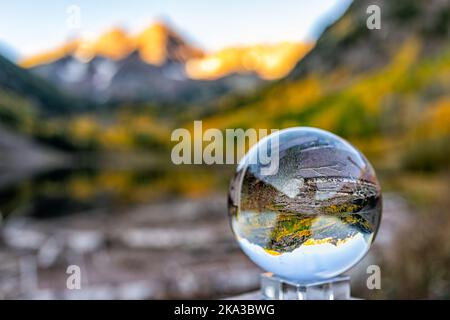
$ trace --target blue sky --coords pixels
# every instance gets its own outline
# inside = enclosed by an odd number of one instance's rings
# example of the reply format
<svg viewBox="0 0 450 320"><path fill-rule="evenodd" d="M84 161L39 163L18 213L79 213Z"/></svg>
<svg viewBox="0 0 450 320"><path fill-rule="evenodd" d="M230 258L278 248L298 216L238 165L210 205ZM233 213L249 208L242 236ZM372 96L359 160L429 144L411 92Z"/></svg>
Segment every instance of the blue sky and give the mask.
<svg viewBox="0 0 450 320"><path fill-rule="evenodd" d="M232 45L309 39L314 38L316 28L348 6L349 0L226 0L165 0L113 0L61 0L57 1L47 0L34 1L15 0L4 2L0 8L0 42L11 47L21 56L26 56L57 46L76 34L88 37L94 37L113 26L121 26L133 32L143 28L153 21L161 19L168 21L190 40L206 50L214 50ZM80 28L70 29L67 22L69 15L67 8L72 5L80 7Z"/></svg>

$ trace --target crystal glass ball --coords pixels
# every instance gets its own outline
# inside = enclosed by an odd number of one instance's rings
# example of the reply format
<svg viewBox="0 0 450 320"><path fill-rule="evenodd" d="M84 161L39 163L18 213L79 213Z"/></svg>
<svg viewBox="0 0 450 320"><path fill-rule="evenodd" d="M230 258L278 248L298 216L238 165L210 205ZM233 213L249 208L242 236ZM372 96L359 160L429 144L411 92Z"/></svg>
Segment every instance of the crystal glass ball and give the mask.
<svg viewBox="0 0 450 320"><path fill-rule="evenodd" d="M233 232L242 250L260 267L279 276L292 280L307 282L324 280L340 275L356 264L367 252L378 230L382 213L381 190L373 168L365 157L352 144L329 132L314 128L298 127L278 131L264 138L251 148L238 165L237 171L231 183L229 193L229 213Z"/></svg>

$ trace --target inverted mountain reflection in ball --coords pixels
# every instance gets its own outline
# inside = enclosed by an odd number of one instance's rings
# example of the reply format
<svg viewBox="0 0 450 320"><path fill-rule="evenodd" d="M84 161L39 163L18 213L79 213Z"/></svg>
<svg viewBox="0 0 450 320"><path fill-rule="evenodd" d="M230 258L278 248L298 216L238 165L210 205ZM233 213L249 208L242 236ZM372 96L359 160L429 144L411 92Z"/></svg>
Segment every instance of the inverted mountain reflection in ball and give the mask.
<svg viewBox="0 0 450 320"><path fill-rule="evenodd" d="M241 162L230 186L229 207L232 229L243 251L257 264L264 269L286 278L304 281L322 280L336 276L346 271L358 262L368 250L378 229L381 217L381 192L374 170L362 154L346 141L328 132L317 129L300 127L279 131L262 140L250 150ZM276 155L278 155L278 171L267 173L268 164L267 159L263 162L257 154L263 154L261 150L272 150L271 158L272 164L276 164Z"/></svg>

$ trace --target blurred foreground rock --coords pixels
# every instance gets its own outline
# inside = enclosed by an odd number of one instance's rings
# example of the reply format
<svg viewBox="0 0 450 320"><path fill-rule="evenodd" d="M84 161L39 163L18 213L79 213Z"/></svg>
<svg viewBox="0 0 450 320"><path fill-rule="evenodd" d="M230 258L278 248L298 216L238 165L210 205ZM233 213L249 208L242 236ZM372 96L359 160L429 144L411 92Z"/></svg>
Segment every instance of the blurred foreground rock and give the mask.
<svg viewBox="0 0 450 320"><path fill-rule="evenodd" d="M229 228L225 197L215 196L197 200L180 200L152 204L114 212L99 210L56 218L39 220L23 215L14 217L4 222L1 231L0 258L0 299L20 298L33 299L151 299L178 298L220 298L249 292L259 287L259 269L240 251ZM388 252L389 246L410 216L407 206L403 199L393 195L385 197L383 222L374 247L358 266L350 272L357 287L365 284L367 265L373 263L380 252ZM69 264L81 267L81 290L67 290L66 282L69 275L65 273Z"/></svg>
<svg viewBox="0 0 450 320"><path fill-rule="evenodd" d="M55 298L70 299L74 298L95 299L198 298L220 297L257 288L259 271L239 250L229 229L225 200L221 197L212 197L204 200L180 200L137 207L126 211L106 212L100 210L54 219L37 220L24 216L12 218L4 224L1 232L2 242L0 249L0 298L23 298L40 299ZM66 286L67 277L66 270L69 265L78 265L81 269L82 290L68 290Z"/></svg>

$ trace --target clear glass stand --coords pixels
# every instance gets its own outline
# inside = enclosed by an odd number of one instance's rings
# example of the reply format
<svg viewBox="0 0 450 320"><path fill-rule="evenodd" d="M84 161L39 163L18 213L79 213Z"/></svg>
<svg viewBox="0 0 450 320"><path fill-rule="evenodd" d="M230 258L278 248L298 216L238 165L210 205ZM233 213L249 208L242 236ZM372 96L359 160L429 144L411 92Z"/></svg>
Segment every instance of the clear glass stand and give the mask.
<svg viewBox="0 0 450 320"><path fill-rule="evenodd" d="M261 276L261 293L263 299L278 300L346 300L351 299L350 292L350 276L340 276L322 281L312 282L306 283L304 282L288 280L277 276L271 273L263 273Z"/></svg>

